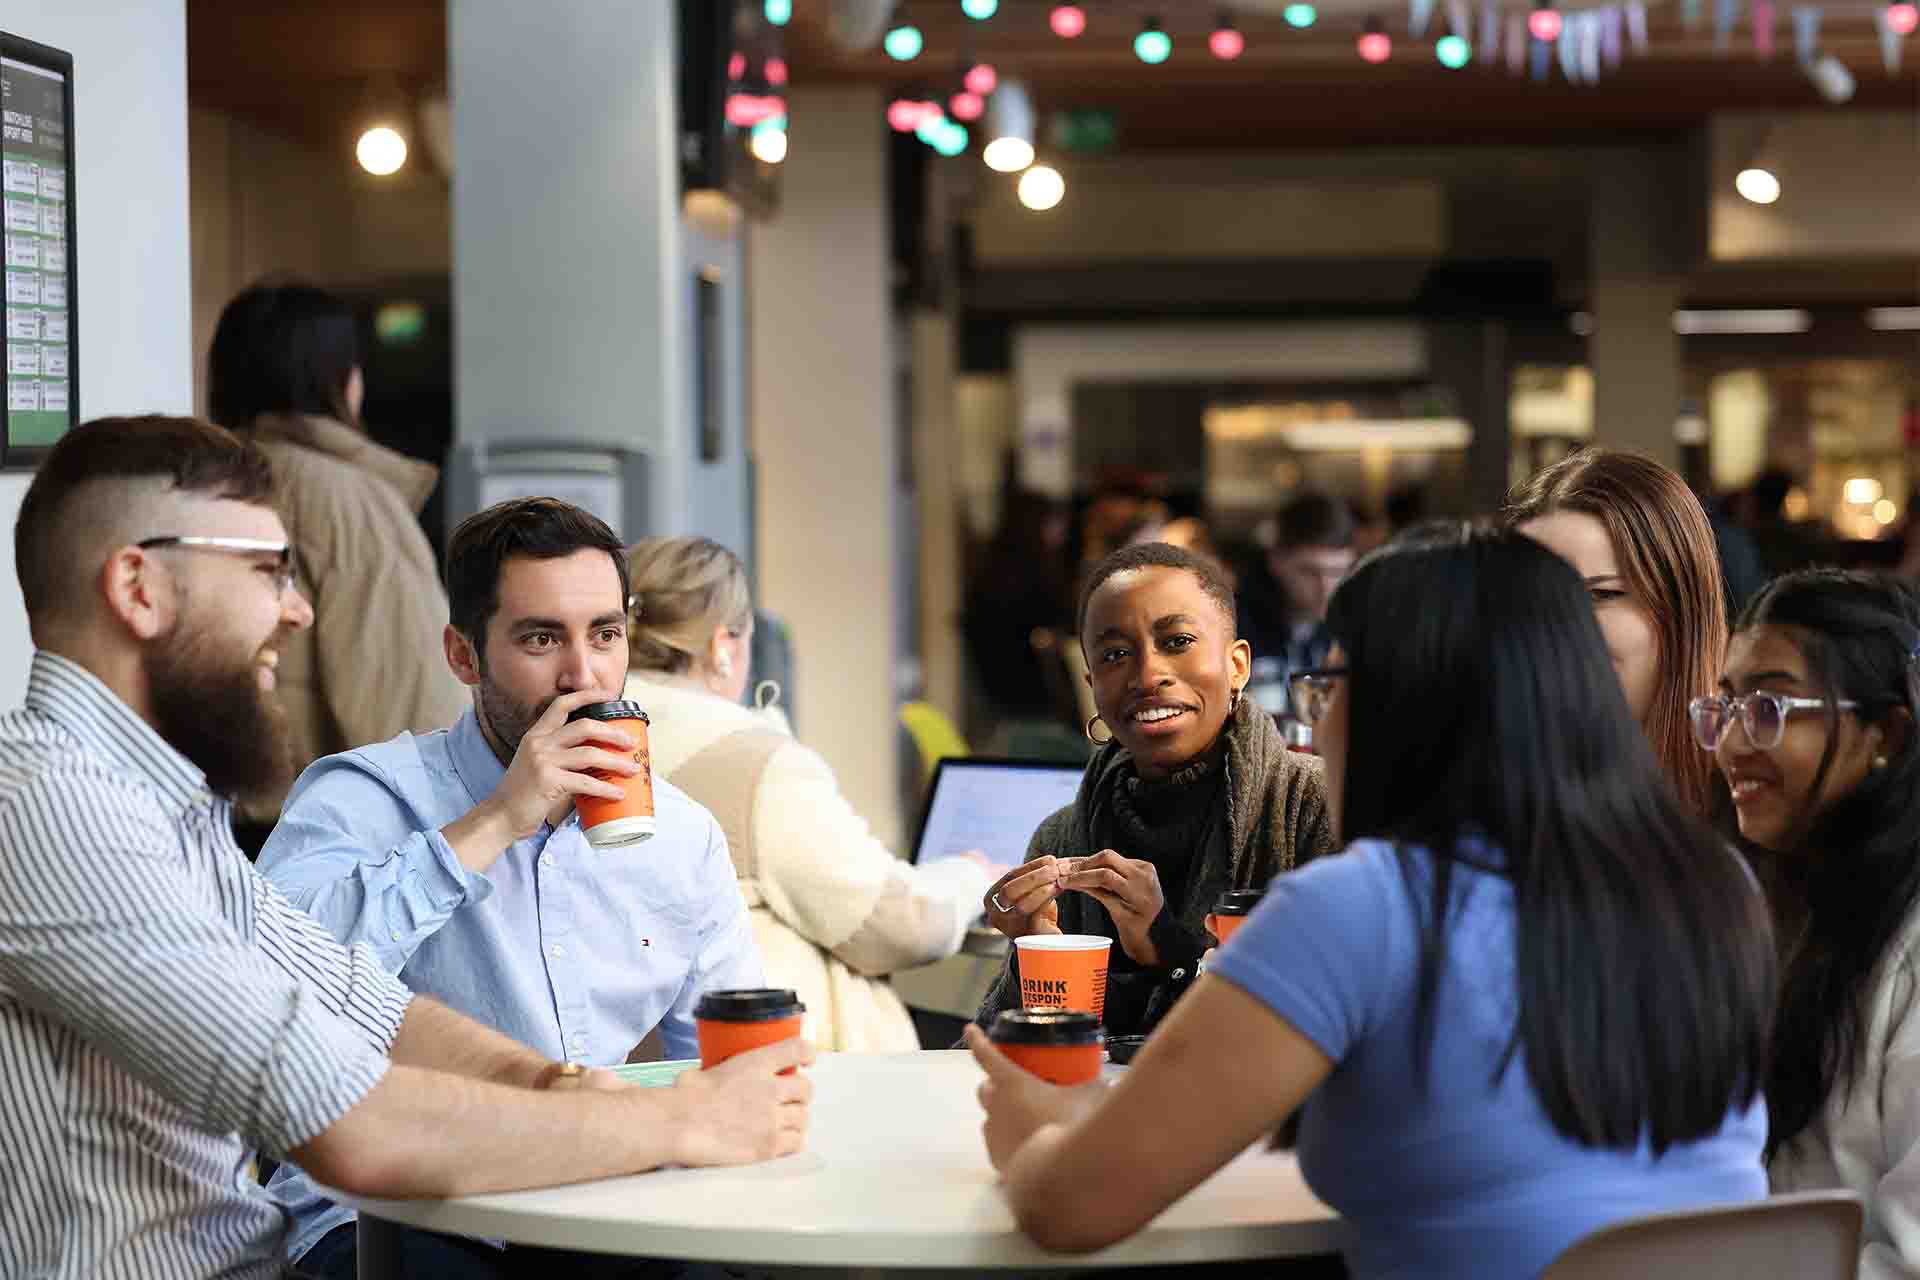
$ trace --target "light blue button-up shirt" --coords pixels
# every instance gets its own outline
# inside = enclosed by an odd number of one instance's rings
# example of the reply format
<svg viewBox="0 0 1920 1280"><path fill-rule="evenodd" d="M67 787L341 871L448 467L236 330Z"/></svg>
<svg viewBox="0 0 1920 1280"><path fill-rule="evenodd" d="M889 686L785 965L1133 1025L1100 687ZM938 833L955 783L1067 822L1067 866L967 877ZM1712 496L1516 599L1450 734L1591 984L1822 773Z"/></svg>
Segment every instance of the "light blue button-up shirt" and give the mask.
<svg viewBox="0 0 1920 1280"><path fill-rule="evenodd" d="M440 831L494 792L506 773L470 711L448 731L412 736L320 759L299 777L257 865L268 880L345 942L366 942L405 983L555 1059L617 1065L657 1025L669 1058L697 1057L692 1008L705 990L762 986L761 965L724 836L710 813L664 779L654 778L658 834L641 844L595 850L574 818L512 845L483 874L465 869ZM269 1191L295 1218L287 1253L294 1260L353 1213L321 1198L303 1174L283 1166Z"/></svg>

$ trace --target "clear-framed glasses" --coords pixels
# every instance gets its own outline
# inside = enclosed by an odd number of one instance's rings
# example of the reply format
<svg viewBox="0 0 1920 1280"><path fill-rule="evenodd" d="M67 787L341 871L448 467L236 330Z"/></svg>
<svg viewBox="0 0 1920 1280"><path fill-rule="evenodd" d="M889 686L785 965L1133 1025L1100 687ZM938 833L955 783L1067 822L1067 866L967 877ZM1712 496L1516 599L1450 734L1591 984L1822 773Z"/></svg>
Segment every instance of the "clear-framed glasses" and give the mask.
<svg viewBox="0 0 1920 1280"><path fill-rule="evenodd" d="M293 549L289 543L258 539L180 535L167 535L144 539L134 544L141 549L177 547L193 550L209 550L236 554L259 555L277 555L278 563L274 581L277 593L283 594L295 585L297 575L293 558Z"/></svg>
<svg viewBox="0 0 1920 1280"><path fill-rule="evenodd" d="M1337 680L1350 672L1348 667L1319 667L1305 669L1291 674L1288 678L1289 697L1296 717L1309 726L1316 725L1326 715Z"/></svg>
<svg viewBox="0 0 1920 1280"><path fill-rule="evenodd" d="M1830 705L1840 710L1855 710L1859 705L1855 701L1797 697L1764 691L1755 691L1742 696L1714 695L1694 698L1689 705L1691 723L1698 746L1707 751L1716 751L1737 718L1751 745L1758 749L1770 749L1779 745L1783 737L1788 718L1798 712L1824 709Z"/></svg>

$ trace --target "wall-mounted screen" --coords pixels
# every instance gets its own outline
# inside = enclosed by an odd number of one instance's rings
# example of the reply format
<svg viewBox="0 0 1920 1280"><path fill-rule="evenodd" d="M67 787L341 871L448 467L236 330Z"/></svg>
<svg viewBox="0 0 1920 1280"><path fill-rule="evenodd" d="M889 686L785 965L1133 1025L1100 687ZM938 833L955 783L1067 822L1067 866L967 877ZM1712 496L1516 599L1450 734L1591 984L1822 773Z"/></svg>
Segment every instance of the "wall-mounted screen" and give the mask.
<svg viewBox="0 0 1920 1280"><path fill-rule="evenodd" d="M72 61L68 54L0 32L0 193L4 197L5 301L5 430L0 445L0 462L7 466L30 465L78 421L78 392L72 129L73 94Z"/></svg>

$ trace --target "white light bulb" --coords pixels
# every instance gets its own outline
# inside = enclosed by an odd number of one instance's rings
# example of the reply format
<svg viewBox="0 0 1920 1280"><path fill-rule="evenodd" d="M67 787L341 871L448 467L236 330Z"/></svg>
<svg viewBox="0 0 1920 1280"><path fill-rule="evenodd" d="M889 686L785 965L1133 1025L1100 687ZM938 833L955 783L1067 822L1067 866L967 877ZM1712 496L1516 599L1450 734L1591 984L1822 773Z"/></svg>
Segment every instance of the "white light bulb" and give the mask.
<svg viewBox="0 0 1920 1280"><path fill-rule="evenodd" d="M390 175L400 169L406 160L408 149L405 139L393 128L386 126L376 126L365 131L358 140L355 153L359 163L369 173L378 176Z"/></svg>
<svg viewBox="0 0 1920 1280"><path fill-rule="evenodd" d="M1048 166L1038 165L1028 169L1021 177L1018 186L1018 197L1023 205L1032 211L1043 211L1051 209L1060 203L1065 194L1065 183L1058 171Z"/></svg>
<svg viewBox="0 0 1920 1280"><path fill-rule="evenodd" d="M766 164L779 164L785 159L788 152L788 138L785 130L773 129L755 129L751 136L750 146L754 156Z"/></svg>
<svg viewBox="0 0 1920 1280"><path fill-rule="evenodd" d="M1016 136L1002 136L989 142L983 152L983 159L990 169L1001 172L1016 172L1025 169L1033 163L1035 153L1031 142Z"/></svg>
<svg viewBox="0 0 1920 1280"><path fill-rule="evenodd" d="M1755 167L1742 170L1735 178L1735 188L1740 195L1749 201L1758 204L1771 204L1778 200L1781 194L1781 185L1777 177L1765 169Z"/></svg>

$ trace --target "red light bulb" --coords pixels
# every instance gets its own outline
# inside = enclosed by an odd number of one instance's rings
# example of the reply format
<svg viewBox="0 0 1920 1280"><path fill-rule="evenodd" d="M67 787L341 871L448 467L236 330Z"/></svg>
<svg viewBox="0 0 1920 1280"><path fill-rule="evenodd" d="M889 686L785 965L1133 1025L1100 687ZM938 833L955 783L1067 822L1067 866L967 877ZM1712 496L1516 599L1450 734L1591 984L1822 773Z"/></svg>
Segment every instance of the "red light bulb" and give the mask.
<svg viewBox="0 0 1920 1280"><path fill-rule="evenodd" d="M948 105L950 113L954 119L967 122L975 121L984 113L985 101L980 95L965 90L952 96Z"/></svg>
<svg viewBox="0 0 1920 1280"><path fill-rule="evenodd" d="M764 67L765 77L768 83L774 86L783 86L788 83L789 74L787 65L783 58L775 57L767 60Z"/></svg>
<svg viewBox="0 0 1920 1280"><path fill-rule="evenodd" d="M979 63L972 66L966 73L963 79L964 86L967 92L983 97L992 93L998 85L997 71L991 64Z"/></svg>
<svg viewBox="0 0 1920 1280"><path fill-rule="evenodd" d="M736 93L728 96L725 108L726 120L737 127L747 128L780 114L785 110L784 100L778 97Z"/></svg>
<svg viewBox="0 0 1920 1280"><path fill-rule="evenodd" d="M1244 38L1235 28L1224 26L1213 31L1209 38L1209 49L1218 60L1230 61L1238 58L1244 50L1245 44Z"/></svg>
<svg viewBox="0 0 1920 1280"><path fill-rule="evenodd" d="M899 132L908 133L915 131L928 117L930 113L937 115L939 110L934 104L921 100L903 98L894 100L888 107L887 117L890 127Z"/></svg>
<svg viewBox="0 0 1920 1280"><path fill-rule="evenodd" d="M1052 11L1049 19L1051 28L1056 35L1065 39L1077 38L1084 32L1087 22L1084 10L1074 4L1062 4L1056 6Z"/></svg>
<svg viewBox="0 0 1920 1280"><path fill-rule="evenodd" d="M1370 31L1360 37L1357 44L1359 55L1367 62L1373 64L1382 64L1390 58L1392 47L1390 37L1380 31Z"/></svg>
<svg viewBox="0 0 1920 1280"><path fill-rule="evenodd" d="M1904 0L1888 5L1885 17L1887 27L1896 34L1903 36L1911 34L1920 26L1920 6Z"/></svg>
<svg viewBox="0 0 1920 1280"><path fill-rule="evenodd" d="M743 78L746 70L746 59L743 53L736 52L731 55L728 65L728 78L733 81L737 81Z"/></svg>
<svg viewBox="0 0 1920 1280"><path fill-rule="evenodd" d="M1528 28L1533 37L1543 42L1550 43L1558 39L1563 29L1563 18L1556 10L1542 7L1535 9L1528 17Z"/></svg>

